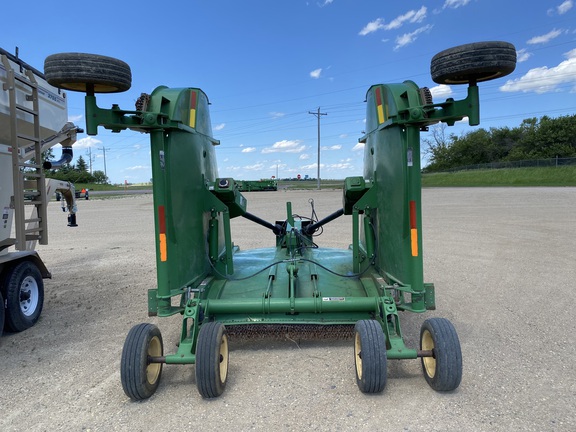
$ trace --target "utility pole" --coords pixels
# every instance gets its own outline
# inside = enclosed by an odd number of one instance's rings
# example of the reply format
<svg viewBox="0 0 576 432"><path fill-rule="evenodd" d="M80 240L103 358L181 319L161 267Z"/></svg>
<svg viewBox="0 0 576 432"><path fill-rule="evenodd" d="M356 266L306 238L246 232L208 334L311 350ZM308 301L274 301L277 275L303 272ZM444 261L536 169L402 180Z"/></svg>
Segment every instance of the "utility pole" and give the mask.
<svg viewBox="0 0 576 432"><path fill-rule="evenodd" d="M106 162L106 150L110 150L108 147L108 149L103 146L104 147L98 149L103 151L104 163L104 168L105 178L107 179Z"/></svg>
<svg viewBox="0 0 576 432"><path fill-rule="evenodd" d="M309 111L309 114L315 115L317 117L318 125L318 139L317 160L317 189L319 190L321 189L320 184L320 119L322 115L327 115L327 113L321 113L320 111L320 107L318 107L317 112L313 112Z"/></svg>
<svg viewBox="0 0 576 432"><path fill-rule="evenodd" d="M93 162L91 151L91 147L88 147L89 163L89 168L90 174L93 174L92 164Z"/></svg>

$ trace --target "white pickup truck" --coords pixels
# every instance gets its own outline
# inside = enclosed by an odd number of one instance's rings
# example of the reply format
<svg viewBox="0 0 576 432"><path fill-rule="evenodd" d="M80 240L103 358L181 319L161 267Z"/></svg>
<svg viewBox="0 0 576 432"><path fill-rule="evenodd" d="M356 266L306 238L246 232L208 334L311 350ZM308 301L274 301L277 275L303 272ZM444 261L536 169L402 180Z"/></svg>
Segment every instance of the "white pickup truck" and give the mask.
<svg viewBox="0 0 576 432"><path fill-rule="evenodd" d="M63 209L68 211L68 226L76 226L76 207L74 186L68 182L44 178L44 168L56 168L72 160L72 146L80 129L68 121L66 93L46 83L43 74L8 52L0 48L0 272L0 336L4 328L11 332L22 331L34 325L39 318L43 307L44 291L43 279L52 277L35 249L36 243L48 244L47 204L57 191L64 197ZM62 146L62 158L57 161L48 161L42 166L42 153L60 142Z"/></svg>

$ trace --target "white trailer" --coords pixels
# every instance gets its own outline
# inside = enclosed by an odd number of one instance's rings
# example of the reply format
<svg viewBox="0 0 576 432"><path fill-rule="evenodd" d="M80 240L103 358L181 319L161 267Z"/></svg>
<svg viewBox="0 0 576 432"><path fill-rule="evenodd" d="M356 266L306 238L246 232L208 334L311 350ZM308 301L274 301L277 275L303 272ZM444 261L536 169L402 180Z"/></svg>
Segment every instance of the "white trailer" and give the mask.
<svg viewBox="0 0 576 432"><path fill-rule="evenodd" d="M44 244L48 243L47 204L57 191L66 199L62 202L63 210L68 212L68 226L76 226L76 207L74 186L68 182L45 178L44 168L57 168L72 159L72 146L80 129L68 121L66 93L46 83L43 74L15 56L0 48L0 213L2 217L0 221L0 336L4 328L13 332L22 331L34 325L40 316L43 307L44 291L43 279L52 276L34 249L37 243ZM62 145L62 158L57 161L48 161L42 166L42 153L58 143Z"/></svg>

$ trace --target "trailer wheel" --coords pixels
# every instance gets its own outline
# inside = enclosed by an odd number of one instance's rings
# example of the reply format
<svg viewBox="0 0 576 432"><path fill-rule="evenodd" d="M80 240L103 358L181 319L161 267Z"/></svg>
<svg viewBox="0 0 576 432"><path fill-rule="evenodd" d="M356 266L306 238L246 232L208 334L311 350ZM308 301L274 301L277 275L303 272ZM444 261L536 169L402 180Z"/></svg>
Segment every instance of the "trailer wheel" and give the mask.
<svg viewBox="0 0 576 432"><path fill-rule="evenodd" d="M505 76L513 72L516 65L516 49L511 43L499 42L481 42L462 45L445 50L435 55L431 61L431 74L433 81L439 84L465 84L471 82L487 81Z"/></svg>
<svg viewBox="0 0 576 432"><path fill-rule="evenodd" d="M225 388L228 374L229 356L228 340L225 327L221 322L209 322L201 326L197 341L196 356L196 381L198 390L202 397L207 398L212 398L220 396L223 392Z"/></svg>
<svg viewBox="0 0 576 432"><path fill-rule="evenodd" d="M6 308L5 315L5 323L7 331L18 332L23 331L35 325L39 318L43 307L44 295L44 288L42 276L38 268L33 262L27 261L23 261L18 264L9 271L6 277L5 292L4 291Z"/></svg>
<svg viewBox="0 0 576 432"><path fill-rule="evenodd" d="M100 55L80 53L60 53L48 56L44 63L44 72L47 82L53 86L73 91L86 92L93 86L94 93L113 93L127 91L131 86L131 70L128 64L118 59Z"/></svg>
<svg viewBox="0 0 576 432"><path fill-rule="evenodd" d="M387 379L387 352L385 336L379 322L375 320L360 320L355 324L354 349L354 355L356 375L356 381L359 388L363 393L378 393L383 391L385 387Z"/></svg>
<svg viewBox="0 0 576 432"><path fill-rule="evenodd" d="M152 396L157 389L160 381L162 370L162 363L150 363L149 357L159 357L163 356L163 342L160 330L154 324L142 323L133 327L128 334L124 344L121 360L121 378L122 386L126 395L135 401L146 399Z"/></svg>
<svg viewBox="0 0 576 432"><path fill-rule="evenodd" d="M420 337L420 344L421 350L433 352L433 357L421 357L424 376L429 385L436 391L451 391L457 388L461 382L462 374L462 357L460 343L455 329L451 322L444 318L431 318L424 321L421 328Z"/></svg>

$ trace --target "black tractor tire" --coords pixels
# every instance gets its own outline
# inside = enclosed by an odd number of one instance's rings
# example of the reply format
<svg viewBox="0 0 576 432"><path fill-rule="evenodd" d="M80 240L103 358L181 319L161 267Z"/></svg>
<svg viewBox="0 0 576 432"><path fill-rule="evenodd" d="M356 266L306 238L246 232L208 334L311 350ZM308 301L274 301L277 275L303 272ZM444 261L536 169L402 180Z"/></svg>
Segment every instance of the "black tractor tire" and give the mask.
<svg viewBox="0 0 576 432"><path fill-rule="evenodd" d="M5 327L7 331L16 332L21 332L35 325L41 315L44 299L44 286L42 276L37 266L32 261L24 261L19 263L9 270L5 279L4 295L6 308L5 313Z"/></svg>
<svg viewBox="0 0 576 432"><path fill-rule="evenodd" d="M0 338L2 335L4 326L5 318L5 305L3 297L0 291Z"/></svg>
<svg viewBox="0 0 576 432"><path fill-rule="evenodd" d="M228 374L229 358L229 352L227 335L225 326L219 322L209 322L201 325L197 341L196 356L196 382L198 390L201 396L205 398L214 398L220 396L223 392L225 388Z"/></svg>
<svg viewBox="0 0 576 432"><path fill-rule="evenodd" d="M44 63L44 74L48 83L56 87L72 91L85 92L91 90L95 93L113 93L127 91L131 86L131 70L128 64L120 60L110 57L92 54L78 53L61 53L48 56Z"/></svg>
<svg viewBox="0 0 576 432"><path fill-rule="evenodd" d="M142 323L133 327L129 332L125 341L121 358L121 381L123 389L126 395L135 401L143 400L152 396L157 389L160 382L162 370L162 363L150 363L149 357L159 357L163 356L163 341L160 331L157 326L147 323Z"/></svg>
<svg viewBox="0 0 576 432"><path fill-rule="evenodd" d="M379 393L383 391L386 385L387 379L387 352L385 335L379 322L375 320L361 320L356 323L354 333L354 356L356 375L356 381L359 388L363 393Z"/></svg>
<svg viewBox="0 0 576 432"><path fill-rule="evenodd" d="M516 49L511 43L498 41L491 42L479 42L462 45L445 50L435 55L431 61L431 76L434 82L441 84L463 84L481 82L503 77L513 72L516 66Z"/></svg>
<svg viewBox="0 0 576 432"><path fill-rule="evenodd" d="M422 357L421 359L424 376L430 387L437 391L451 391L456 389L460 385L462 377L462 356L460 344L458 336L454 327L450 321L444 318L431 318L424 321L421 328L420 337L420 348L424 351L433 350L433 357Z"/></svg>

